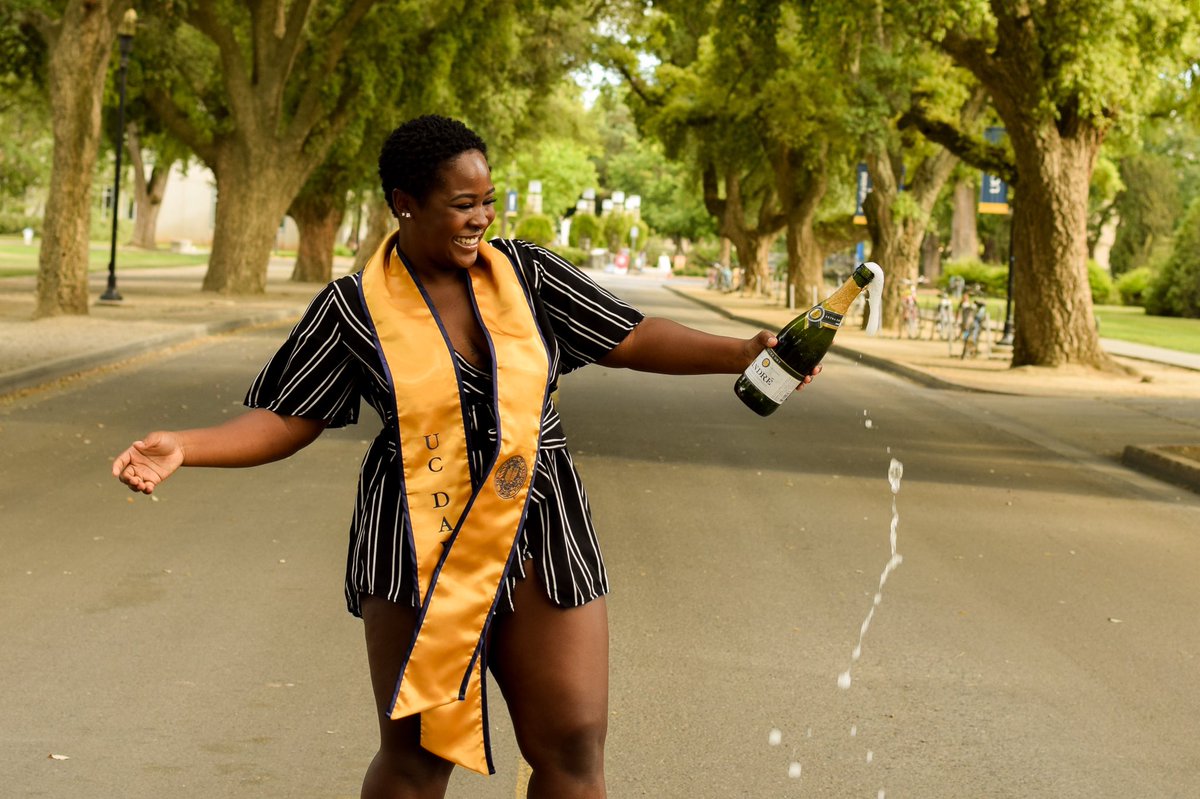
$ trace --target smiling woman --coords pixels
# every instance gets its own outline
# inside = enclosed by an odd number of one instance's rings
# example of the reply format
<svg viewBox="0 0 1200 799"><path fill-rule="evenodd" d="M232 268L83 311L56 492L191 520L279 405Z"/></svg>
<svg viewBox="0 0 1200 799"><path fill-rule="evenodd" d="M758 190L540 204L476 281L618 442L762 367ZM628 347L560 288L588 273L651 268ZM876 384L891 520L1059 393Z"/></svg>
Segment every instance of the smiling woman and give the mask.
<svg viewBox="0 0 1200 799"><path fill-rule="evenodd" d="M381 742L364 780L362 797L442 797L455 764L487 774L492 771L482 674L491 668L507 703L522 754L531 767L529 797L604 797L603 755L608 715L607 576L583 486L572 462L553 395L559 376L592 363L668 374L737 373L776 338L764 331L747 340L707 334L633 309L551 251L522 241L482 239L496 212L486 144L459 121L428 115L405 123L390 135L379 157L380 184L399 225L360 272L337 279L318 294L293 332L255 380L245 400L252 411L224 425L198 430L151 433L116 459L112 473L134 490L149 493L181 465L246 466L290 456L329 428L355 423L362 398L377 411L383 425L363 460L349 539L345 591L348 610L363 620Z"/></svg>

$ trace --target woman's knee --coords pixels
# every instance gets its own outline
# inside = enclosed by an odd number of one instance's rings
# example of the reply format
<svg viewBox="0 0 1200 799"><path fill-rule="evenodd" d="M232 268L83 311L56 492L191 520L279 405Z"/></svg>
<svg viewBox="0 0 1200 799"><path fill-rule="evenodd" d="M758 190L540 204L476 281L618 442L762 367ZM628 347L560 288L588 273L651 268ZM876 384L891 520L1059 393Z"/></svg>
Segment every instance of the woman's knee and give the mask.
<svg viewBox="0 0 1200 799"><path fill-rule="evenodd" d="M535 773L539 771L551 770L578 778L589 778L603 772L605 742L607 731L607 717L603 714L590 714L544 723L531 730L518 734L518 741L522 754Z"/></svg>

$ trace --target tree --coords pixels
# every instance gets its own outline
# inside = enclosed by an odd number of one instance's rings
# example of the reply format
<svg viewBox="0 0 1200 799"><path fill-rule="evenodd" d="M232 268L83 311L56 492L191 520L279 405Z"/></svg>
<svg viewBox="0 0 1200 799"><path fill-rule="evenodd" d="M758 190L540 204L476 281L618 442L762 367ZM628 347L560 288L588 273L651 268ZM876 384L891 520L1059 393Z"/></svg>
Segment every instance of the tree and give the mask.
<svg viewBox="0 0 1200 799"><path fill-rule="evenodd" d="M320 4L307 0L254 0L236 5L209 0L161 8L154 20L157 51L147 53L141 63L166 65L142 91L164 123L203 160L215 175L218 191L213 246L203 288L228 293L260 293L265 290L267 264L277 228L288 206L353 117L360 103L370 102L372 89L384 76L375 59L386 62L393 51L382 38L396 28L375 0L334 0Z"/></svg>
<svg viewBox="0 0 1200 799"><path fill-rule="evenodd" d="M131 5L131 0L50 0L30 4L20 11L7 10L7 25L18 24L39 36L45 47L45 77L49 97L54 148L39 260L35 316L88 313L87 271L91 201L91 180L100 143L102 98L109 59L121 20Z"/></svg>
<svg viewBox="0 0 1200 799"><path fill-rule="evenodd" d="M977 224L977 186L975 180L965 175L953 183L950 245L949 256L950 260L978 260L980 253L980 247Z"/></svg>
<svg viewBox="0 0 1200 799"><path fill-rule="evenodd" d="M324 283L332 279L332 264L337 232L345 215L348 194L349 170L337 161L328 161L313 173L289 206L287 212L296 223L299 230L299 246L291 277L292 281Z"/></svg>
<svg viewBox="0 0 1200 799"><path fill-rule="evenodd" d="M397 17L402 30L389 35L387 41L403 45L387 63L418 80L388 79L377 82L371 102L364 102L327 154L325 162L305 184L289 210L300 230L300 248L292 279L326 281L331 274L334 237L350 191L375 198L379 193L375 167L379 146L393 127L405 119L428 112L461 117L487 140L499 190L503 189L501 176L520 169L519 161L529 168L528 178L541 178L548 203L577 192L579 166L591 175L590 166L573 145L574 120L579 118L578 98L567 90L561 76L576 65L589 19L576 12L581 3L561 0L507 0L488 4L470 4L459 10L441 8L441 16L418 36ZM394 224L385 203L370 201L367 240L359 249L355 268L360 268ZM489 65L487 70L462 70L464 59Z"/></svg>
<svg viewBox="0 0 1200 799"><path fill-rule="evenodd" d="M143 64L134 57L129 64L129 75L124 114L125 120L124 143L130 157L133 179L132 184L135 215L131 245L152 250L157 246L157 223L172 169L179 163L186 163L191 155L186 146L166 128L142 95L138 88L146 83L143 77ZM121 138L116 70L114 65L114 78L106 95L104 129L110 147L116 147ZM140 38L142 47L151 46L144 36ZM141 48L134 46L135 54Z"/></svg>
<svg viewBox="0 0 1200 799"><path fill-rule="evenodd" d="M596 157L599 184L641 197L641 215L653 231L674 241L677 253L684 250L685 242L714 235L713 221L703 204L699 176L694 165L667 157L661 142L640 135L627 101L628 87L622 84L602 86L589 114L589 129L598 132L600 153Z"/></svg>
<svg viewBox="0 0 1200 799"><path fill-rule="evenodd" d="M53 139L50 133L50 113L44 85L40 82L45 55L40 49L41 39L22 33L20 26L0 15L0 212L8 216L10 225L24 225L27 212L31 190L47 182L53 153Z"/></svg>
<svg viewBox="0 0 1200 799"><path fill-rule="evenodd" d="M656 2L633 27L639 37L623 43L610 38L604 51L609 63L621 73L631 90L630 103L642 131L658 139L673 158L689 161L700 175L704 204L714 221L718 235L732 242L744 271L743 286L748 292L766 292L769 287L768 251L786 226L787 218L781 206L773 171L758 134L762 121L754 116L759 101L753 91L756 43L774 40L769 32L779 4L767 1L760 6L718 2L704 3ZM638 66L638 47L648 50L660 61L652 75L644 75ZM753 33L743 32L739 21L754 27Z"/></svg>
<svg viewBox="0 0 1200 799"><path fill-rule="evenodd" d="M1173 232L1180 215L1180 188L1172 163L1166 156L1151 152L1142 152L1122 160L1119 167L1123 188L1114 201L1114 211L1119 218L1116 237L1110 255L1111 272L1116 276L1151 263L1169 252Z"/></svg>
<svg viewBox="0 0 1200 799"><path fill-rule="evenodd" d="M1110 369L1112 363L1099 344L1086 272L1088 189L1100 146L1118 119L1135 116L1160 70L1178 55L1179 42L1197 18L1197 3L1159 0L1079 0L1070 4L992 0L985 6L970 1L931 2L897 6L915 28L923 31L986 88L1010 138L1018 184L1013 218L1015 257L1013 298L1017 315L1012 366L1079 364Z"/></svg>
<svg viewBox="0 0 1200 799"><path fill-rule="evenodd" d="M904 124L906 115L918 107L923 117L934 117L958 129L977 130L987 105L985 93L965 70L956 69L945 55L931 50L925 42L898 25L885 5L809 3L811 17L825 38L844 37L844 79L852 82L855 100L846 112L846 125L861 143L861 153L873 187L862 203L872 244L870 258L883 266L888 275L883 302L883 324L891 324L899 314L902 297L919 277L922 246L932 225L932 210L960 159L943 145L916 135Z"/></svg>

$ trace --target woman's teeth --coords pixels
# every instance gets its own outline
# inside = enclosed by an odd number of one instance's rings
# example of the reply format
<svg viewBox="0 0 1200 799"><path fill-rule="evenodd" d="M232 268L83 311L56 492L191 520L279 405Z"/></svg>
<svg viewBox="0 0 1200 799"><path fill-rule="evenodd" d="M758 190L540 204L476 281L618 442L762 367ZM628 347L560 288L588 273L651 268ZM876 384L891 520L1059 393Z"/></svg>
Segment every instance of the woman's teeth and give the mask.
<svg viewBox="0 0 1200 799"><path fill-rule="evenodd" d="M465 247L472 247L478 244L482 237L481 233L476 235L468 237L454 237L453 240L458 244Z"/></svg>

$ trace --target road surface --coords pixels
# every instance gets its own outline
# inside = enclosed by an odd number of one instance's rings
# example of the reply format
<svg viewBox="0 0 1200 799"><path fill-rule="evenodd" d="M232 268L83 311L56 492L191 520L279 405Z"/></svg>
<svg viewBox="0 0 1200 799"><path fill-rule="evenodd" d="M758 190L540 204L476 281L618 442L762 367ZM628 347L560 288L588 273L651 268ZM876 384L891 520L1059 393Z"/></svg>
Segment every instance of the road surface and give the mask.
<svg viewBox="0 0 1200 799"><path fill-rule="evenodd" d="M1139 441L1190 413L1143 408L1144 430L1110 430L1102 401L1021 399L932 390L832 357L818 380L768 420L750 413L732 396L732 376L662 377L591 367L564 379L560 398L568 437L589 491L611 575L612 688L608 759L609 794L614 797L1088 797L1194 797L1200 794L1200 662L1200 498L1128 472L1100 454L1127 434ZM149 429L201 426L235 415L249 380L287 332L276 326L215 338L0 403L0 676L0 785L13 797L353 797L374 750L374 723L360 624L344 611L341 583L357 465L379 422L368 409L358 427L330 432L291 460L250 470L191 470L165 483L155 499L131 495L107 475L110 458ZM493 692L494 778L456 773L449 795L482 799L520 797L524 775L498 692ZM642 281L607 279L641 308L717 332L748 337L752 332ZM899 563L881 588L894 516ZM893 458L903 466L897 494L888 480ZM873 608L857 661L851 656Z"/></svg>

